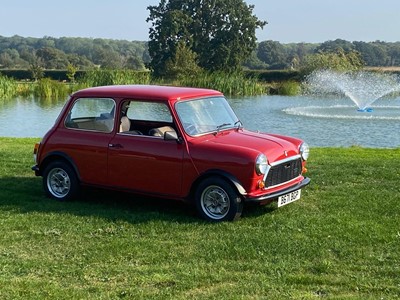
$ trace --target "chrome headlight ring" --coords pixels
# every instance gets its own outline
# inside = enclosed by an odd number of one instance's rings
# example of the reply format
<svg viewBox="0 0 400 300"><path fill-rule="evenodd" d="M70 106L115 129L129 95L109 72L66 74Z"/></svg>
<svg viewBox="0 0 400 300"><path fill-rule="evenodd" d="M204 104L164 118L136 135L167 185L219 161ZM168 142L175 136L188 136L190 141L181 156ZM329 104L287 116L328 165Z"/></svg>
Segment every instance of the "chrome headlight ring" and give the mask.
<svg viewBox="0 0 400 300"><path fill-rule="evenodd" d="M262 175L266 174L268 167L268 160L265 154L259 154L255 162L255 170L258 175Z"/></svg>
<svg viewBox="0 0 400 300"><path fill-rule="evenodd" d="M300 146L299 150L302 158L304 161L308 161L307 160L309 156L309 153L310 149L308 144L305 142L303 142Z"/></svg>

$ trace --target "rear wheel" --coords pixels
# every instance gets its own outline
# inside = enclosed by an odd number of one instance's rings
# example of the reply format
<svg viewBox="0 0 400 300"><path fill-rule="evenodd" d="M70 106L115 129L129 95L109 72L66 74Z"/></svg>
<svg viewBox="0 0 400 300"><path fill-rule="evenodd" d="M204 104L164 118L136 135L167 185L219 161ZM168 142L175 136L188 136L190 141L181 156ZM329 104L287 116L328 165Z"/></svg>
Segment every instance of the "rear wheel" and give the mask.
<svg viewBox="0 0 400 300"><path fill-rule="evenodd" d="M43 174L43 185L46 195L52 198L62 201L66 201L71 199L76 196L79 190L79 183L75 172L68 163L61 161L54 161L47 166Z"/></svg>
<svg viewBox="0 0 400 300"><path fill-rule="evenodd" d="M205 219L211 221L232 221L240 218L243 207L243 202L238 192L227 182L221 178L217 177L211 177L202 181L197 188L195 196L196 207L200 216Z"/></svg>

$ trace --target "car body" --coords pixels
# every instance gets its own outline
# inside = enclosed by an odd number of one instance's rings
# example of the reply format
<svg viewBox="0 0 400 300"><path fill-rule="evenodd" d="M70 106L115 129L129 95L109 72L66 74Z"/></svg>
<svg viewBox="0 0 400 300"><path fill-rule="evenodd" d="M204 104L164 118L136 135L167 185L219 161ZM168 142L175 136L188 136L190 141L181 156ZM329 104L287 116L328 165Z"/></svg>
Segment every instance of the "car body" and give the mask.
<svg viewBox="0 0 400 300"><path fill-rule="evenodd" d="M53 126L35 147L35 175L43 177L43 186L47 195L58 200L67 200L77 195L81 185L115 189L164 198L194 202L201 217L213 221L234 220L241 216L244 201L265 204L278 200L278 207L299 199L301 189L311 181L303 175L309 151L308 145L300 139L246 130L229 105L223 94L218 91L208 89L143 85L127 85L122 86L108 86L83 89L71 95Z"/></svg>

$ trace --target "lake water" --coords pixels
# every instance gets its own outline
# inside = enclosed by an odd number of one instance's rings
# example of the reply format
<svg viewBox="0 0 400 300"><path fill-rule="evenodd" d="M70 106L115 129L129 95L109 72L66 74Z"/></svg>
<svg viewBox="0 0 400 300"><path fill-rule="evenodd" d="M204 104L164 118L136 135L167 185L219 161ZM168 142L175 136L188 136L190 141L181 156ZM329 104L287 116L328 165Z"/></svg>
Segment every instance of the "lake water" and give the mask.
<svg viewBox="0 0 400 300"><path fill-rule="evenodd" d="M256 130L299 137L305 140L312 146L335 146L346 147L357 145L365 147L394 148L400 147L400 97L389 99L381 99L372 104L373 112L358 112L350 100L330 98L325 99L302 96L291 97L279 96L261 96L238 99L229 99L231 105L247 129ZM31 97L6 100L0 99L0 136L11 137L42 137L55 121L66 100L54 101L46 101Z"/></svg>

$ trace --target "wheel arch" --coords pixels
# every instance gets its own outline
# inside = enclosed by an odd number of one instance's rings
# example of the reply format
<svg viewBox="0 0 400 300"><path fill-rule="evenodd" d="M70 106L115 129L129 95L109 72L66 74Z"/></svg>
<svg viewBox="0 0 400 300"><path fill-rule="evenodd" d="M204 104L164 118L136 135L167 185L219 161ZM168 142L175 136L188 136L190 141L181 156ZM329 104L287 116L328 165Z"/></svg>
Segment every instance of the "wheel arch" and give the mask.
<svg viewBox="0 0 400 300"><path fill-rule="evenodd" d="M80 177L79 172L72 158L67 155L66 153L59 151L53 151L55 152L48 153L45 158L44 158L40 164L39 168L40 172L39 174L42 176L44 171L49 164L55 161L62 161L69 164L72 168L77 176L78 180L80 180Z"/></svg>
<svg viewBox="0 0 400 300"><path fill-rule="evenodd" d="M196 179L192 185L189 196L189 201L193 201L196 190L199 184L205 179L214 176L218 177L223 179L234 188L235 188L239 195L244 196L247 194L245 190L240 182L236 177L229 173L225 171L216 169L212 169L214 170L209 170L202 174Z"/></svg>

